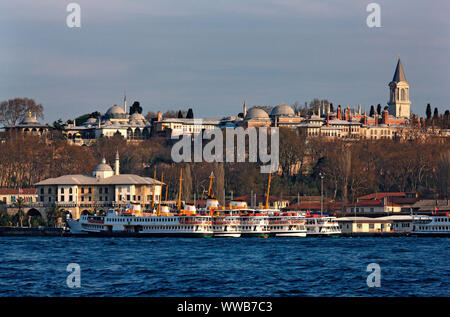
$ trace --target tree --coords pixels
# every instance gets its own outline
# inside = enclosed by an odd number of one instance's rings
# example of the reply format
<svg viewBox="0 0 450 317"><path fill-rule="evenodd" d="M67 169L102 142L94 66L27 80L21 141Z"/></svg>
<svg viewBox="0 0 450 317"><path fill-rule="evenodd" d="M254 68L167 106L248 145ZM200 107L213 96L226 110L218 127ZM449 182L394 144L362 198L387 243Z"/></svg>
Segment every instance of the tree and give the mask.
<svg viewBox="0 0 450 317"><path fill-rule="evenodd" d="M58 221L58 218L61 218L63 213L60 207L56 205L54 207L47 210L47 223L49 227L55 227Z"/></svg>
<svg viewBox="0 0 450 317"><path fill-rule="evenodd" d="M188 118L193 119L194 117L193 111L192 108L189 108L187 113L186 118Z"/></svg>
<svg viewBox="0 0 450 317"><path fill-rule="evenodd" d="M25 200L22 198L18 198L16 202L14 203L14 207L18 209L16 216L17 216L20 226L21 227L23 227L23 221L25 217L25 212L24 214L23 208Z"/></svg>
<svg viewBox="0 0 450 317"><path fill-rule="evenodd" d="M330 103L330 112L334 112L334 108L333 103Z"/></svg>
<svg viewBox="0 0 450 317"><path fill-rule="evenodd" d="M13 99L10 99L6 101L2 101L0 104L0 123L5 126L14 126L17 124L30 114L34 115L38 118L43 118L43 108L42 104L37 104L33 99L25 98L17 98Z"/></svg>
<svg viewBox="0 0 450 317"><path fill-rule="evenodd" d="M178 112L177 118L184 118L183 115L182 111L180 109Z"/></svg>
<svg viewBox="0 0 450 317"><path fill-rule="evenodd" d="M369 116L372 117L375 115L375 109L373 105L371 105Z"/></svg>
<svg viewBox="0 0 450 317"><path fill-rule="evenodd" d="M135 113L143 114L142 113L143 109L142 108L140 105L140 102L136 101L135 100L133 104L130 108L129 113L131 115Z"/></svg>
<svg viewBox="0 0 450 317"><path fill-rule="evenodd" d="M381 115L381 104L378 104L377 107L377 114L380 115Z"/></svg>
<svg viewBox="0 0 450 317"><path fill-rule="evenodd" d="M433 120L436 121L439 119L439 115L437 107L435 107L434 110L433 116Z"/></svg>
<svg viewBox="0 0 450 317"><path fill-rule="evenodd" d="M426 116L427 120L430 120L431 118L431 114L432 114L431 110L431 106L430 103L428 103L426 109Z"/></svg>
<svg viewBox="0 0 450 317"><path fill-rule="evenodd" d="M58 120L53 122L53 127L58 131L63 131L65 129L64 125L62 121L62 119L58 119Z"/></svg>

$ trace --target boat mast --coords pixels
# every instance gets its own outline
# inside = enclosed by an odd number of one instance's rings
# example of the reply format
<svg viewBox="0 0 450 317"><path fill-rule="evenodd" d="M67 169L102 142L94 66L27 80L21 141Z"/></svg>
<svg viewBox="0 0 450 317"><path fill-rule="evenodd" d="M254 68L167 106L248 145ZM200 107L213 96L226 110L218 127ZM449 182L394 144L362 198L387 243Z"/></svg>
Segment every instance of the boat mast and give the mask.
<svg viewBox="0 0 450 317"><path fill-rule="evenodd" d="M159 197L158 212L158 217L160 214L161 203L162 189L164 176L164 172L162 172L161 185L160 193Z"/></svg>
<svg viewBox="0 0 450 317"><path fill-rule="evenodd" d="M153 187L152 202L152 209L156 208L155 207L155 195L156 179L156 169L155 167L154 174L154 180Z"/></svg>
<svg viewBox="0 0 450 317"><path fill-rule="evenodd" d="M270 189L271 177L271 173L269 173L269 177L267 191L266 196L265 209L269 209L269 197Z"/></svg>
<svg viewBox="0 0 450 317"><path fill-rule="evenodd" d="M183 181L182 174L182 168L180 168L180 172L179 185L179 194L177 206L180 211L181 211L181 198L182 182Z"/></svg>
<svg viewBox="0 0 450 317"><path fill-rule="evenodd" d="M213 180L215 177L212 171L209 177L210 180L209 185L208 194L208 198L214 198L211 195L212 184Z"/></svg>

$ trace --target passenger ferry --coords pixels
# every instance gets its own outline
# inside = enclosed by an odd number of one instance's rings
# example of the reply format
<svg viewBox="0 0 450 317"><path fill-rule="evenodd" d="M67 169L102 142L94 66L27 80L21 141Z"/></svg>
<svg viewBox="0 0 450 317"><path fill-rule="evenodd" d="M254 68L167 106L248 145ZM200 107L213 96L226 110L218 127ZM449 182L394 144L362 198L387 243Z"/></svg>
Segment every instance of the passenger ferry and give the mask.
<svg viewBox="0 0 450 317"><path fill-rule="evenodd" d="M307 233L307 230L305 226L306 218L301 214L297 212L283 212L279 210L267 210L269 221L269 226L270 236L277 237L306 237Z"/></svg>
<svg viewBox="0 0 450 317"><path fill-rule="evenodd" d="M214 199L208 199L206 204L206 208L212 216L212 226L214 237L234 237L236 238L241 236L241 227L240 210L232 207L236 205L233 201L231 204L230 209L224 209L219 206L218 200Z"/></svg>
<svg viewBox="0 0 450 317"><path fill-rule="evenodd" d="M265 238L269 237L270 233L269 228L269 219L267 213L259 212L256 210L248 208L246 201L232 201L230 204L230 210L232 211L239 212L239 217L240 221L239 226L239 230L241 234L241 237L260 237Z"/></svg>
<svg viewBox="0 0 450 317"><path fill-rule="evenodd" d="M336 217L323 216L317 215L310 215L309 213L305 215L306 221L305 225L307 230L307 236L325 237L329 236L332 237L336 237L341 235L341 230L337 222L335 221Z"/></svg>
<svg viewBox="0 0 450 317"><path fill-rule="evenodd" d="M136 236L159 237L212 237L213 233L212 228L212 218L208 215L197 215L193 206L186 206L179 214L171 213L168 207L162 205L159 213L155 212L148 213L140 211L140 206L136 204L130 204L125 211L110 209L105 216L91 215L82 215L79 220L67 220L72 234L83 234L99 236Z"/></svg>
<svg viewBox="0 0 450 317"><path fill-rule="evenodd" d="M450 237L450 214L446 214L427 216L413 216L413 228L411 232L412 235L421 236L441 236Z"/></svg>

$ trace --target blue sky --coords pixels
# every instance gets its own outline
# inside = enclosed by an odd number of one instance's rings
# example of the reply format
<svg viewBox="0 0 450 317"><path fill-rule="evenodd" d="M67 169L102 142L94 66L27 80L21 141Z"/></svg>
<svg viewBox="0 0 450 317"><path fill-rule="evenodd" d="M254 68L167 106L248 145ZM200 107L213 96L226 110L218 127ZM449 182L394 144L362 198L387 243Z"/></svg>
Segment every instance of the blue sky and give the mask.
<svg viewBox="0 0 450 317"><path fill-rule="evenodd" d="M401 56L407 79L411 84L412 112L423 116L427 102L441 111L449 109L450 65L449 61L450 37L450 2L446 0L420 1L402 0L377 2L381 7L381 28L368 28L366 6L372 1L339 0L148 0L75 1L81 5L81 28L67 28L66 23L66 5L72 1L52 0L3 0L0 4L0 98L29 97L44 105L45 123L61 118L66 119L97 110L104 113L110 105L122 103L125 89L129 106L135 100L140 101L145 112L193 107L195 116L216 117L238 114L245 99L248 105L270 105L309 101L316 97L329 99L335 104L355 106L360 102L367 111L371 104L386 104L388 99L388 84L394 73L397 57Z"/></svg>

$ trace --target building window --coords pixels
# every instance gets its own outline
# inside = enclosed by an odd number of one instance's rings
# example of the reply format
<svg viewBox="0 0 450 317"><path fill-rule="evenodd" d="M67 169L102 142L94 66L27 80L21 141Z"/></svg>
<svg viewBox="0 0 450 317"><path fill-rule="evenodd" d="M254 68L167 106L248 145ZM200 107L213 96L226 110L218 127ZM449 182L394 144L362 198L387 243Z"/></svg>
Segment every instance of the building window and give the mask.
<svg viewBox="0 0 450 317"><path fill-rule="evenodd" d="M61 195L60 200L60 201L64 201L64 195Z"/></svg>
<svg viewBox="0 0 450 317"><path fill-rule="evenodd" d="M92 193L92 189L90 186L88 189L88 193L91 194Z"/></svg>
<svg viewBox="0 0 450 317"><path fill-rule="evenodd" d="M89 197L89 201L92 201L92 197L90 195Z"/></svg>
<svg viewBox="0 0 450 317"><path fill-rule="evenodd" d="M73 201L73 196L71 194L69 197L69 201Z"/></svg>
<svg viewBox="0 0 450 317"><path fill-rule="evenodd" d="M51 188L48 188L48 194L51 194Z"/></svg>
<svg viewBox="0 0 450 317"><path fill-rule="evenodd" d="M41 195L45 194L44 193L44 188L41 188L40 191Z"/></svg>
<svg viewBox="0 0 450 317"><path fill-rule="evenodd" d="M40 196L40 201L43 202L44 202L44 196Z"/></svg>
<svg viewBox="0 0 450 317"><path fill-rule="evenodd" d="M81 196L81 201L84 202L84 196Z"/></svg>
<svg viewBox="0 0 450 317"><path fill-rule="evenodd" d="M106 186L104 193L105 191L105 194L108 194L108 188Z"/></svg>
<svg viewBox="0 0 450 317"><path fill-rule="evenodd" d="M61 188L60 191L62 195L64 192L64 188Z"/></svg>
<svg viewBox="0 0 450 317"><path fill-rule="evenodd" d="M81 193L84 194L84 187L81 188Z"/></svg>
<svg viewBox="0 0 450 317"><path fill-rule="evenodd" d="M130 195L125 196L128 198L126 198L128 202L129 200L130 202Z"/></svg>
<svg viewBox="0 0 450 317"><path fill-rule="evenodd" d="M48 197L48 201L51 202L52 201L51 197Z"/></svg>
<svg viewBox="0 0 450 317"><path fill-rule="evenodd" d="M72 194L72 188L69 188L69 194Z"/></svg>
<svg viewBox="0 0 450 317"><path fill-rule="evenodd" d="M102 194L102 188L100 186L99 191L99 193Z"/></svg>

